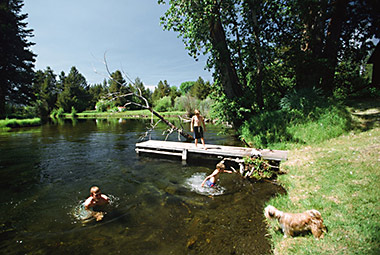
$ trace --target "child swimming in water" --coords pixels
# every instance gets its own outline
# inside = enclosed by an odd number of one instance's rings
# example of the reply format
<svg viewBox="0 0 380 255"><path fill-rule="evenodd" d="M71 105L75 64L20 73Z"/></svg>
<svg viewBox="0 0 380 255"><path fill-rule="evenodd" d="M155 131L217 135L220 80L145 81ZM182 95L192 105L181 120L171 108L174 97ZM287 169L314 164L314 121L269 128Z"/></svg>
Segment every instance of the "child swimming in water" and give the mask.
<svg viewBox="0 0 380 255"><path fill-rule="evenodd" d="M95 211L91 210L93 218L94 217L98 221L102 220L105 214L105 212L100 211L101 207L108 204L109 203L109 199L106 195L102 194L98 186L92 186L90 190L90 197L88 197L84 203L85 210L96 209Z"/></svg>
<svg viewBox="0 0 380 255"><path fill-rule="evenodd" d="M216 166L216 168L211 175L207 176L204 180L201 185L203 188L204 184L207 184L208 187L214 187L219 176L219 174L224 172L227 173L233 173L233 171L225 170L225 165L222 163L218 163Z"/></svg>

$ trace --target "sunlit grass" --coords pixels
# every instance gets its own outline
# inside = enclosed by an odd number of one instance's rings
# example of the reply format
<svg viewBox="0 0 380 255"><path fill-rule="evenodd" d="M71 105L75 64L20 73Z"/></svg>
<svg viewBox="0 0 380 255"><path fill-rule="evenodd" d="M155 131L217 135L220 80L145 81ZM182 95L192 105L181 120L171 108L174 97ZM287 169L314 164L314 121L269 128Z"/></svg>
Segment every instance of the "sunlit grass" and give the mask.
<svg viewBox="0 0 380 255"><path fill-rule="evenodd" d="M380 127L357 135L352 133L314 145L308 146L290 151L288 161L282 165L283 169L287 174L280 176L279 181L287 190L287 194L273 199L267 202L284 211L295 212L301 212L313 208L321 212L328 230L324 239L315 240L312 235L285 239L280 231L276 231L272 226L269 231L272 236L275 254L379 254L380 232L380 157Z"/></svg>

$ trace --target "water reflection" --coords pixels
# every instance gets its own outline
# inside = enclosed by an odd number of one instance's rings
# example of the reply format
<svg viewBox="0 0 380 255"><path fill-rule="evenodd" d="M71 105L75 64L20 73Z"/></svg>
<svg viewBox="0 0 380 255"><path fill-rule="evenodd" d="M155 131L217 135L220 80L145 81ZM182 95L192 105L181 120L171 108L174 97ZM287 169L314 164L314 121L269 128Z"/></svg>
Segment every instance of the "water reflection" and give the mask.
<svg viewBox="0 0 380 255"><path fill-rule="evenodd" d="M71 119L58 123L49 123L39 128L39 132L0 135L0 190L3 200L0 205L1 237L1 249L4 254L21 254L26 253L39 254L80 254L84 253L105 254L220 254L232 253L261 254L268 252L270 247L264 237L265 227L262 221L262 210L264 201L277 192L273 186L267 183L252 184L235 175L225 175L220 178L220 193L213 194L197 189L197 182L214 168L214 165L187 164L183 165L180 161L147 157L138 157L134 150L139 137L146 132L146 127L149 121L132 119L122 120L116 119L78 120L74 126ZM94 185L99 186L105 194L113 196L117 201L117 206L105 216L102 222L90 222L84 225L73 216L73 211L77 210L78 203L87 197L89 188ZM237 141L228 136L216 136L220 129L214 126L207 126L206 143L229 145L239 145ZM159 124L156 131L152 133L152 139L163 139L162 133L166 126ZM172 136L168 139L176 140L177 136Z"/></svg>

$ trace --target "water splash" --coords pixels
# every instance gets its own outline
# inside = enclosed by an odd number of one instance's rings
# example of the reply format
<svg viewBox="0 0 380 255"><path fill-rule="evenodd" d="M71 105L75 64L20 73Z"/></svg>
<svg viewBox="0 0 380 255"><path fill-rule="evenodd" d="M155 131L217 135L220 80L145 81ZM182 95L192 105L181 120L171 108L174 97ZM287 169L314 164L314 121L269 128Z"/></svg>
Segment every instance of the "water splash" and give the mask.
<svg viewBox="0 0 380 255"><path fill-rule="evenodd" d="M81 223L85 223L93 220L93 214L91 208L90 210L86 210L84 204L85 200L80 200L77 205L72 208L71 214L74 218L74 219L83 222ZM106 211L119 207L119 198L113 195L106 195L109 199L109 203L107 206ZM72 223L76 223L75 221Z"/></svg>
<svg viewBox="0 0 380 255"><path fill-rule="evenodd" d="M209 195L214 196L221 195L225 192L225 188L219 185L215 185L214 187L208 187L207 185L201 186L201 184L206 177L206 173L194 173L190 178L186 179L184 186L192 191L202 195L211 196Z"/></svg>
<svg viewBox="0 0 380 255"><path fill-rule="evenodd" d="M85 209L84 202L86 201L82 200L72 209L71 215L75 218L74 219L81 221L85 221L88 220L88 221L92 219L92 211L88 210ZM75 221L74 223L76 223Z"/></svg>

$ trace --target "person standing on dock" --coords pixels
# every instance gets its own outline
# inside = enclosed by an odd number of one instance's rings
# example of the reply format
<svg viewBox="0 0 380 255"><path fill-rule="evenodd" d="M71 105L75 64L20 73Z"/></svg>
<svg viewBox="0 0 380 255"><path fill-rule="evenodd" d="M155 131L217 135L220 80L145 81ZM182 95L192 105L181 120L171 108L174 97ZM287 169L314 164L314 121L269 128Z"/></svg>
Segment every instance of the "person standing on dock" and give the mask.
<svg viewBox="0 0 380 255"><path fill-rule="evenodd" d="M194 132L195 143L195 147L197 147L198 143L198 139L201 139L204 149L206 149L205 145L205 141L203 136L203 132L206 132L206 129L204 119L202 115L201 117L199 110L195 110L194 112L195 114L191 119L191 132Z"/></svg>

